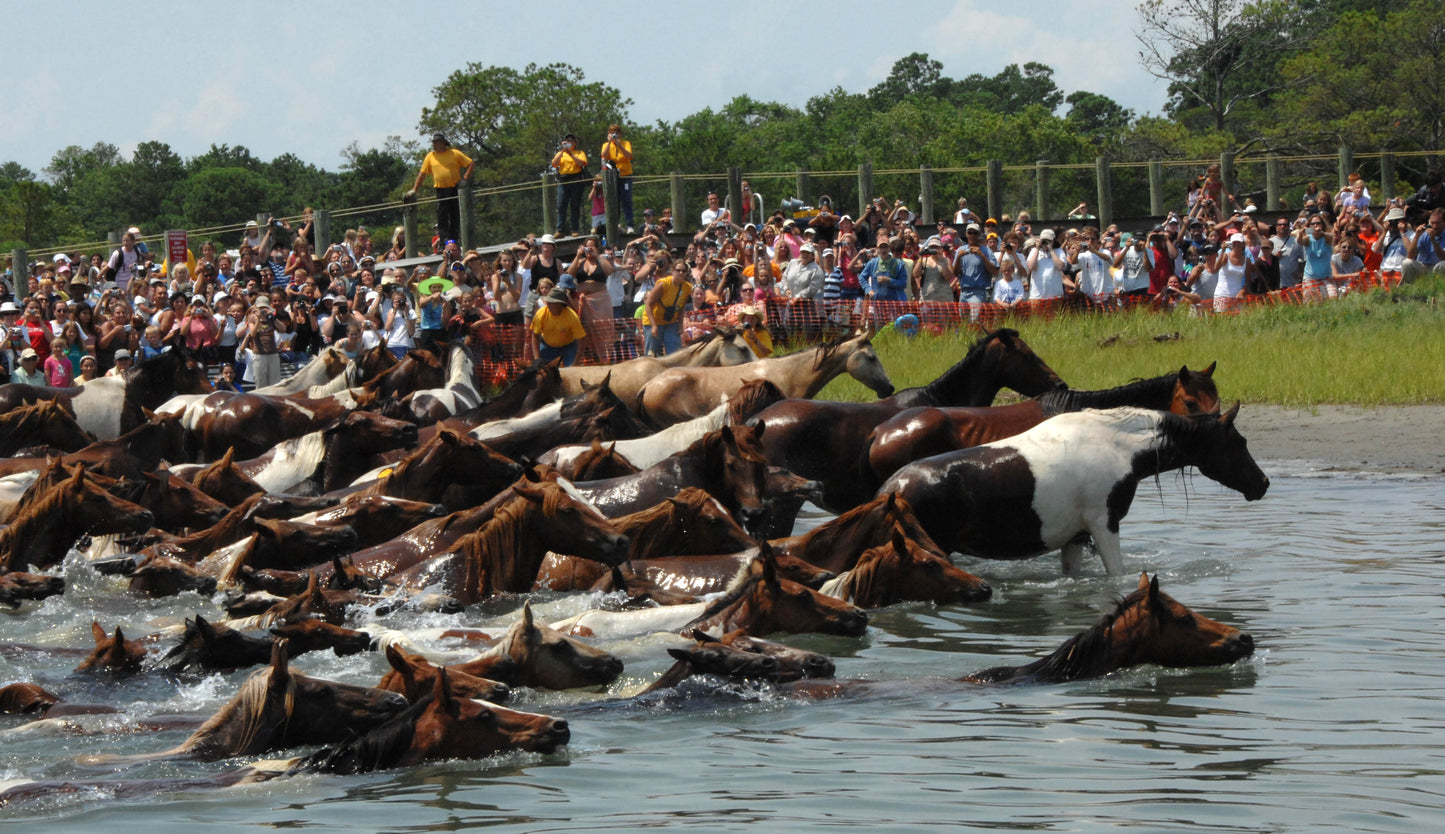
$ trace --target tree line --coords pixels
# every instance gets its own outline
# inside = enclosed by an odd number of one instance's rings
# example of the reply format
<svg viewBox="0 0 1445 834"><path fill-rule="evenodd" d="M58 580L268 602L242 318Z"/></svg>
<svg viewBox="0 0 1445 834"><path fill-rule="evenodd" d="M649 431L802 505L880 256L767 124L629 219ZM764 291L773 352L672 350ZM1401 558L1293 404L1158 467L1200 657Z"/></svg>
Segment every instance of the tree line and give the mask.
<svg viewBox="0 0 1445 834"><path fill-rule="evenodd" d="M1267 154L1332 154L1341 143L1363 150L1436 151L1445 140L1445 19L1436 0L1414 0L1404 5L1376 0L1147 0L1137 9L1140 68L1169 82L1169 97L1162 115L1138 115L1101 93L1063 90L1045 63L1010 64L991 76L946 77L941 63L920 52L901 57L884 80L867 91L827 90L799 107L740 95L724 106L645 126L629 119L630 100L617 88L564 63L513 68L467 63L433 89L435 102L421 111L415 141L393 136L379 148L347 147L339 171L328 171L288 154L263 162L242 146L214 145L204 154L184 160L163 141L144 142L128 158L110 143L62 148L38 174L12 162L0 164L0 251L102 239L110 232L136 223L148 234L168 228L194 229L239 223L261 211L294 216L305 206L335 209L397 200L426 150L420 139L439 129L476 160L478 186L538 182L562 135L575 132L598 170L597 152L610 122L622 123L635 149L637 176L723 172L730 165L761 172L847 171L866 161L878 169L981 166L993 158L1010 165L1087 163L1102 155L1119 162L1212 158L1229 149L1246 159ZM476 211L477 240L498 241L540 229L539 193L532 190L481 198ZM982 201L983 176L958 173L935 178L941 208L958 194ZM1082 170L1058 175L1051 185L1058 205L1092 197L1093 172ZM1116 214L1147 204L1147 181L1138 171L1115 177ZM845 209L856 196L856 179L835 176L814 183ZM1434 157L1404 157L1396 168L1401 189L1417 183ZM393 209L356 215L332 226L395 225L400 215ZM1032 182L1018 176L1008 183L1007 204L1028 204ZM907 182L879 182L877 192L913 200L917 178ZM1287 171L1297 181L1332 176L1332 162ZM666 205L666 185L639 188L639 205ZM792 191L792 179L753 186L779 196ZM721 183L690 183L689 206ZM1188 173L1178 172L1171 185L1182 196ZM1379 171L1364 169L1365 179L1378 182Z"/></svg>

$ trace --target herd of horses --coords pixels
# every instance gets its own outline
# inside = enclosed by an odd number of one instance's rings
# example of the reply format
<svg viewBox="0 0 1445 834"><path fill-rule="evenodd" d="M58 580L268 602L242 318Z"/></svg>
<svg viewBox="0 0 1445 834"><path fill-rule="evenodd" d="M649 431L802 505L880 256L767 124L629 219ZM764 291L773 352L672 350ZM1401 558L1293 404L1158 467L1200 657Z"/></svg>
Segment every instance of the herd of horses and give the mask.
<svg viewBox="0 0 1445 834"><path fill-rule="evenodd" d="M196 357L175 349L114 379L76 389L0 386L0 603L24 614L81 571L115 593L151 597L193 593L218 601L225 619L197 611L180 622L93 623L93 648L0 643L5 657L75 655L75 676L156 676L177 681L256 668L213 716L139 719L139 727L191 728L183 744L139 756L90 756L111 796L238 784L304 772L352 773L517 750L550 752L570 741L566 719L499 706L526 690L600 689L610 698L646 699L688 680L746 682L801 699L832 698L901 682L836 680L830 658L767 639L778 632L863 636L870 610L909 601L961 606L989 600L993 588L950 558L1020 559L1060 550L1063 572L1077 575L1091 546L1111 576L1124 572L1119 529L1140 480L1187 466L1254 501L1269 487L1234 424L1239 405L1222 411L1211 365L1097 391L1074 391L1011 329L985 333L954 366L924 386L896 390L865 330L779 358L756 359L737 333L722 329L680 353L602 368L533 367L491 399L476 391L467 348L452 344L443 357L417 349L398 360L382 346L350 360L331 350L284 383L249 393L213 392ZM1251 636L1189 610L1146 574L1115 610L1043 659L959 676L960 685L1069 681L1146 663L1178 667L1229 664L1253 652ZM121 712L126 705L71 702L66 679L12 682L0 689L0 712L69 728L80 715ZM663 643L674 665L639 692L613 691L624 664L598 644L643 637ZM326 650L339 656L379 651L391 669L380 681L329 681L292 669L293 657ZM396 611L452 612L522 602L504 634L469 628L394 628ZM169 782L125 777L139 762L173 758L238 762L215 776ZM36 779L0 784L0 806L87 788L86 782ZM531 602L586 591L605 605L548 624ZM829 380L847 373L879 396L867 404L813 400ZM809 500L835 517L795 536L798 511ZM1025 399L993 406L1004 387Z"/></svg>

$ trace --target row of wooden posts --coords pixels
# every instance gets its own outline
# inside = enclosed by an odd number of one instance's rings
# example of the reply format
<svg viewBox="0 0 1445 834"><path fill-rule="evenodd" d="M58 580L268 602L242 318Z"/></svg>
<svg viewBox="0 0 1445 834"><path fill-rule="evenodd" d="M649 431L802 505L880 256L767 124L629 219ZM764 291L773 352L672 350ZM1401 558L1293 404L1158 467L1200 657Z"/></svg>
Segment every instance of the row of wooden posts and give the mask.
<svg viewBox="0 0 1445 834"><path fill-rule="evenodd" d="M1112 164L1106 156L1095 160L1097 199L1094 211L1102 228L1114 222ZM402 205L407 255L418 258L429 254L430 237L419 234L419 206L414 201ZM618 182L615 170L608 169L603 180L607 240L621 240ZM466 182L459 187L460 244L464 251L474 247L475 189ZM1051 163L1040 159L1035 166L1035 221L1053 220L1050 186ZM998 217L1003 213L1003 162L991 159L985 167L987 216ZM1149 161L1150 216L1162 219L1169 210L1165 194L1163 161ZM935 224L934 169L927 164L919 168L920 195L919 222L924 225ZM1265 158L1266 179L1264 212L1278 208L1282 185L1282 158L1272 155ZM549 231L557 228L556 176L550 172L542 176L542 230ZM691 228L685 201L685 180L681 173L670 174L670 206L681 228ZM858 217L874 197L873 165L864 163L858 167ZM1395 158L1391 152L1380 153L1381 191L1377 198L1385 201L1394 196ZM743 172L736 166L726 171L728 206L741 206ZM1341 146L1338 159L1339 187L1345 187L1348 175L1356 170L1353 148ZM22 293L28 273L28 250L18 249L11 251L18 291ZM1235 183L1235 153L1224 152L1219 160L1225 191L1233 193ZM331 212L318 209L314 214L314 241L330 241ZM812 198L811 173L806 169L796 171L796 194L805 201ZM263 230L271 220L270 213L261 213L256 217ZM111 247L119 245L120 233L110 234ZM941 219L951 219L953 212L946 207Z"/></svg>

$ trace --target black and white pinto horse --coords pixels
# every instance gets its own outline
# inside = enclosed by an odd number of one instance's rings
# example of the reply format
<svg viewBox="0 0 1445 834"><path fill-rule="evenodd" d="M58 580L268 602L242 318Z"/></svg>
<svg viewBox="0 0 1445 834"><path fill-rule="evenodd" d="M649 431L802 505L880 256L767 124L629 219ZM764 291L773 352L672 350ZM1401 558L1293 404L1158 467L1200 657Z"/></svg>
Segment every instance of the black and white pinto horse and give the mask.
<svg viewBox="0 0 1445 834"><path fill-rule="evenodd" d="M1250 455L1245 441L1233 424L1239 408L1238 403L1223 415L1181 416L1138 408L1090 410L1056 416L1020 435L989 444L921 459L899 470L884 483L877 495L895 493L909 501L927 532L945 549L992 559L1022 559L1061 549L1064 574L1075 574L1081 564L1087 533L1092 539L1110 576L1124 573L1118 525L1129 509L1140 479L1192 465L1209 478L1244 495L1249 502L1263 497L1270 482Z"/></svg>
<svg viewBox="0 0 1445 834"><path fill-rule="evenodd" d="M418 390L411 396L410 407L413 414L422 424L430 424L478 406L482 403L482 398L474 385L475 364L468 352L459 341L451 345L449 352L446 384L440 388Z"/></svg>

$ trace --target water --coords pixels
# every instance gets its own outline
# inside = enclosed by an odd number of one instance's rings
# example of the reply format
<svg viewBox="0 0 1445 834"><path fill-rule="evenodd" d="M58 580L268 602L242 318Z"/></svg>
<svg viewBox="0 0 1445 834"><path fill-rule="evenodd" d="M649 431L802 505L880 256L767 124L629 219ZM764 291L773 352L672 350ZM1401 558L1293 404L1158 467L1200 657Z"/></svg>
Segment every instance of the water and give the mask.
<svg viewBox="0 0 1445 834"><path fill-rule="evenodd" d="M1445 546L1445 491L1439 478L1313 475L1306 466L1265 462L1274 484L1265 500L1251 504L1200 477L1144 484L1123 529L1126 563L1135 576L1109 579L1094 556L1082 581L1061 581L1054 557L1018 563L963 562L997 589L992 602L974 607L895 606L875 613L866 638L794 637L791 641L835 656L839 675L901 682L861 699L803 704L753 690L602 707L577 694L522 693L518 707L564 715L572 723L572 744L554 756L523 754L352 777L309 776L238 788L115 800L113 791L54 797L0 815L5 827L44 820L48 830L100 829L190 832L204 824L374 831L448 830L483 826L515 831L627 830L662 826L710 831L823 827L883 831L942 825L988 829L1190 831L1424 831L1445 825L1445 700L1439 642L1445 627L1438 582ZM1158 571L1163 589L1200 612L1252 632L1257 654L1230 667L1194 670L1136 669L1087 683L984 688L948 683L946 677L1040 656L1094 621L1135 584L1138 570ZM137 633L209 605L196 597L138 604L110 593L108 581L71 568L72 591L18 616L0 615L0 634L17 641L88 647L90 618ZM0 658L0 682L36 678L79 699L129 704L134 715L213 708L232 694L244 674L177 687L154 679L98 684L65 674L75 659ZM97 778L76 756L157 750L181 742L187 732L0 735L0 778ZM362 682L379 679L382 660L308 655L295 662L304 672ZM628 669L617 688L643 684L667 665L660 648L647 644L622 647ZM234 764L169 763L129 772L149 776L205 775ZM509 621L507 606L467 618L483 624ZM545 608L560 614L584 603L560 599ZM91 725L122 726L125 721L104 717Z"/></svg>

